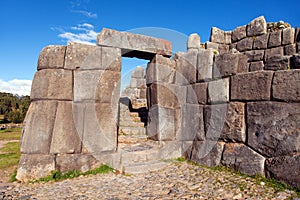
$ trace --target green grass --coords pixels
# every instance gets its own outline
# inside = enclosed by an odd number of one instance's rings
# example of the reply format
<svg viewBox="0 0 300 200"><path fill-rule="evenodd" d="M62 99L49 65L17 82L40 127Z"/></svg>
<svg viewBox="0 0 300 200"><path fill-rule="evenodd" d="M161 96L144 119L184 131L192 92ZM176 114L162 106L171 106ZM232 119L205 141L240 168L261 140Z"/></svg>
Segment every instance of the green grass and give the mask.
<svg viewBox="0 0 300 200"><path fill-rule="evenodd" d="M77 170L72 170L65 173L63 173L59 171L55 171L51 172L51 175L44 177L34 181L32 181L32 183L37 182L42 182L55 181L59 181L67 179L70 179L78 177L82 175L84 176L92 174L94 175L97 174L106 174L110 172L113 172L113 168L107 165L101 165L101 166L95 169L87 171L88 172L81 172Z"/></svg>
<svg viewBox="0 0 300 200"><path fill-rule="evenodd" d="M14 129L0 130L0 140L20 140L22 129L20 128L12 128Z"/></svg>
<svg viewBox="0 0 300 200"><path fill-rule="evenodd" d="M20 157L20 143L18 142L8 142L4 147L0 149L1 152L5 152L2 154L0 154L0 169L5 169L18 164Z"/></svg>

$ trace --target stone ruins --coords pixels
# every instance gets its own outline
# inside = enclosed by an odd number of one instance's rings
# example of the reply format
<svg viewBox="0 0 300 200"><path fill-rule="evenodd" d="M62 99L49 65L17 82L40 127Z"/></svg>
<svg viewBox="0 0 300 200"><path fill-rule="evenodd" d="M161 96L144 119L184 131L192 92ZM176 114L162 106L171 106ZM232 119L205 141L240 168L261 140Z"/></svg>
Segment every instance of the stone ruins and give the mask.
<svg viewBox="0 0 300 200"><path fill-rule="evenodd" d="M249 175L258 174L274 178L295 187L300 187L300 43L300 29L290 27L285 23L266 23L265 18L261 16L253 20L247 25L238 27L232 31L225 31L212 27L210 41L201 45L199 34L191 34L187 40L187 52L179 52L172 56L171 43L165 40L141 35L105 29L98 35L96 46L74 43L70 43L66 46L48 46L41 51L38 61L37 71L33 80L31 95L32 102L26 116L21 145L21 157L16 178L25 181L46 176L54 170L65 172L74 169L85 171L105 163L123 172L134 173L158 169L166 164L161 160L182 157L207 166L225 165ZM149 60L146 72L138 67L133 73L130 85L120 97L120 78L122 57L135 57Z"/></svg>

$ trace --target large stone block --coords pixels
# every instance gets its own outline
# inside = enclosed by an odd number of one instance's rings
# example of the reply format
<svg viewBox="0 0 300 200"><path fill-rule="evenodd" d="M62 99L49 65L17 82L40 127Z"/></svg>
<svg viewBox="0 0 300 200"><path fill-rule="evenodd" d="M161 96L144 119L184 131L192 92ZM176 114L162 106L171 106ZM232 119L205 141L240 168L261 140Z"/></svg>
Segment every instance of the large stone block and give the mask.
<svg viewBox="0 0 300 200"><path fill-rule="evenodd" d="M276 55L268 57L267 61L264 67L265 70L284 70L288 68L289 64L289 56L285 56Z"/></svg>
<svg viewBox="0 0 300 200"><path fill-rule="evenodd" d="M226 78L218 80L209 82L208 85L208 102L209 104L213 104L229 102L229 78Z"/></svg>
<svg viewBox="0 0 300 200"><path fill-rule="evenodd" d="M133 88L146 88L146 79L138 78L131 78L130 83L130 87Z"/></svg>
<svg viewBox="0 0 300 200"><path fill-rule="evenodd" d="M260 61L264 59L264 50L254 50L250 51L247 51L243 53L248 57L248 61L252 62L255 61Z"/></svg>
<svg viewBox="0 0 300 200"><path fill-rule="evenodd" d="M33 80L32 84L31 95L30 94L31 100L43 100L41 99L49 100L47 99L56 100L72 100L73 98L73 77L72 72L68 70L58 69L44 69L46 70L41 70L37 72L36 73Z"/></svg>
<svg viewBox="0 0 300 200"><path fill-rule="evenodd" d="M273 72L269 71L258 71L256 72L252 72L244 74L239 74L231 77L231 100L239 100L243 101L258 100L270 100L271 92L271 85L273 76Z"/></svg>
<svg viewBox="0 0 300 200"><path fill-rule="evenodd" d="M155 56L151 61L151 63L148 63L146 71L147 71L146 82L148 85L154 83L160 82L167 83L175 83L175 69L176 65L175 60L171 60L168 58L164 57L160 55L155 55Z"/></svg>
<svg viewBox="0 0 300 200"><path fill-rule="evenodd" d="M249 37L248 37L246 38L245 38L237 42L237 49L238 51L242 51L251 50L252 48L253 42L253 38Z"/></svg>
<svg viewBox="0 0 300 200"><path fill-rule="evenodd" d="M268 48L277 47L281 45L282 31L280 30L278 31L277 31L269 33L269 35Z"/></svg>
<svg viewBox="0 0 300 200"><path fill-rule="evenodd" d="M62 172L67 172L73 170L77 170L81 172L85 172L92 169L100 166L100 161L97 160L93 155L87 154L63 154L61 155L57 155L56 160L56 170L58 170Z"/></svg>
<svg viewBox="0 0 300 200"><path fill-rule="evenodd" d="M206 137L210 139L215 140L220 139L224 141L241 142L245 142L246 138L246 131L244 103L234 102L230 102L232 103L219 105L207 106L205 108L204 117L206 132Z"/></svg>
<svg viewBox="0 0 300 200"><path fill-rule="evenodd" d="M194 34L190 34L188 38L187 45L187 50L192 49L199 49L201 48L200 43L200 36L196 33L192 33Z"/></svg>
<svg viewBox="0 0 300 200"><path fill-rule="evenodd" d="M262 34L264 35L256 36L254 39L253 49L267 49L268 40L269 38L269 34Z"/></svg>
<svg viewBox="0 0 300 200"><path fill-rule="evenodd" d="M236 42L246 37L246 26L239 26L241 27L237 27L234 31L233 29L232 36L232 42Z"/></svg>
<svg viewBox="0 0 300 200"><path fill-rule="evenodd" d="M291 44L295 42L295 29L293 28L289 28L291 27L284 29L282 31L282 44L284 45Z"/></svg>
<svg viewBox="0 0 300 200"><path fill-rule="evenodd" d="M259 16L261 17L256 18L250 22L247 26L247 35L248 37L260 35L265 34L267 31L267 24L265 18L263 16Z"/></svg>
<svg viewBox="0 0 300 200"><path fill-rule="evenodd" d="M232 143L227 143L225 145L221 163L232 168L237 171L239 171L245 174L250 175L256 175L254 174L264 175L264 166L265 158L245 145L244 144Z"/></svg>
<svg viewBox="0 0 300 200"><path fill-rule="evenodd" d="M300 70L289 70L285 71L276 71L273 79L272 90L273 98L277 100L281 100L289 102L300 102Z"/></svg>
<svg viewBox="0 0 300 200"><path fill-rule="evenodd" d="M197 62L197 58L198 50L194 50L185 53L181 53L181 52L175 54L174 60L176 61L176 83L182 85L186 85L190 83L195 83L196 81Z"/></svg>
<svg viewBox="0 0 300 200"><path fill-rule="evenodd" d="M215 57L215 61L213 69L213 74L214 78L224 77L234 75L238 73L248 72L248 64L247 60L248 60L247 56L244 55L240 53L224 53L226 54L222 54Z"/></svg>
<svg viewBox="0 0 300 200"><path fill-rule="evenodd" d="M202 81L212 80L212 73L214 58L214 51L211 49L205 50L199 49L197 60L197 82Z"/></svg>
<svg viewBox="0 0 300 200"><path fill-rule="evenodd" d="M223 142L219 142L206 140L207 141L194 141L191 155L191 160L199 164L204 165L210 167L218 166L220 163L222 155L224 144Z"/></svg>
<svg viewBox="0 0 300 200"><path fill-rule="evenodd" d="M157 105L154 105L149 108L148 117L148 122L146 130L147 132L147 136L152 139L157 140L163 141L170 140L174 140L175 138L175 109L165 108L156 104Z"/></svg>
<svg viewBox="0 0 300 200"><path fill-rule="evenodd" d="M210 41L212 42L221 44L225 44L225 32L222 30L218 28L214 27L213 26L211 30L211 34Z"/></svg>
<svg viewBox="0 0 300 200"><path fill-rule="evenodd" d="M66 49L65 64L64 68L67 69L75 70L77 69L81 70L94 69L106 69L101 66L102 64L102 52L101 47L90 45L79 43L77 43L69 42Z"/></svg>
<svg viewBox="0 0 300 200"><path fill-rule="evenodd" d="M296 54L296 44L288 44L290 45L286 45L284 48L284 55L289 55L290 56Z"/></svg>
<svg viewBox="0 0 300 200"><path fill-rule="evenodd" d="M254 62L251 62L249 67L249 71L251 72L256 71L262 71L264 67L264 65L263 61L258 61Z"/></svg>
<svg viewBox="0 0 300 200"><path fill-rule="evenodd" d="M73 110L74 108L74 120L76 125L76 129L79 134L83 138L81 138L83 146L87 152L92 153L100 153L104 151L116 151L117 135L117 105L113 105L109 103L74 103Z"/></svg>
<svg viewBox="0 0 300 200"><path fill-rule="evenodd" d="M219 44L218 46L218 50L219 54L222 54L230 52L229 51L229 45L223 44Z"/></svg>
<svg viewBox="0 0 300 200"><path fill-rule="evenodd" d="M218 43L210 42L206 42L205 45L205 49L210 49L217 50L218 52L219 44Z"/></svg>
<svg viewBox="0 0 300 200"><path fill-rule="evenodd" d="M136 34L125 32L121 32L114 30L103 28L99 35L97 37L97 45L103 46L116 47L122 49L122 55L126 57L135 57L150 60L156 54L165 55L163 56L170 57L172 54L172 48L170 42L162 39Z"/></svg>
<svg viewBox="0 0 300 200"><path fill-rule="evenodd" d="M299 174L300 170L300 155L297 155L293 156L288 156L280 157L270 158L266 160L266 173L267 177L276 179L292 186L293 187L299 188L300 186L300 178Z"/></svg>
<svg viewBox="0 0 300 200"><path fill-rule="evenodd" d="M230 43L231 45L232 37L232 31L226 31L225 34L225 44L229 45Z"/></svg>
<svg viewBox="0 0 300 200"><path fill-rule="evenodd" d="M31 104L28 110L24 123L25 124L21 141L21 148L20 146L21 153L30 154L47 154L49 153L53 130L56 115L57 107L57 101L35 101L31 103Z"/></svg>
<svg viewBox="0 0 300 200"><path fill-rule="evenodd" d="M206 104L207 100L207 83L203 82L205 83L198 83L191 85L187 86L187 98L186 102L188 103L195 104Z"/></svg>
<svg viewBox="0 0 300 200"><path fill-rule="evenodd" d="M54 69L64 68L64 63L66 47L64 46L57 46L59 45L51 46L51 45L42 49L42 50L40 53L38 60L38 65L37 69L40 70L45 69L56 68Z"/></svg>
<svg viewBox="0 0 300 200"><path fill-rule="evenodd" d="M181 128L176 137L177 140L184 141L203 141L205 138L204 124L203 117L203 106L201 105L190 104L186 104L186 106L182 108Z"/></svg>
<svg viewBox="0 0 300 200"><path fill-rule="evenodd" d="M24 182L28 182L32 180L37 180L37 179L45 177L51 174L51 172L55 170L55 155L51 155L31 154L22 154L20 159L16 178L20 181Z"/></svg>
<svg viewBox="0 0 300 200"><path fill-rule="evenodd" d="M268 62L271 57L276 55L277 56L283 56L284 52L284 48L282 47L275 47L277 48L267 49L265 52L265 59L264 57L265 62Z"/></svg>
<svg viewBox="0 0 300 200"><path fill-rule="evenodd" d="M300 104L296 103L292 104L279 102L254 102L247 104L247 113L248 135L248 145L263 155L267 157L272 157L290 155L294 153L300 152L300 116L299 112L300 108Z"/></svg>
<svg viewBox="0 0 300 200"><path fill-rule="evenodd" d="M102 52L101 59L102 63L101 64L101 68L104 70L118 71L119 72L121 71L122 61L121 49L112 47L106 47L102 46L101 48Z"/></svg>
<svg viewBox="0 0 300 200"><path fill-rule="evenodd" d="M81 151L81 140L82 136L79 136L74 121L73 113L72 102L61 101L63 102L58 102L58 104L55 121L53 129L52 140L50 148L50 154L61 154L68 153L66 154L75 153L80 153Z"/></svg>

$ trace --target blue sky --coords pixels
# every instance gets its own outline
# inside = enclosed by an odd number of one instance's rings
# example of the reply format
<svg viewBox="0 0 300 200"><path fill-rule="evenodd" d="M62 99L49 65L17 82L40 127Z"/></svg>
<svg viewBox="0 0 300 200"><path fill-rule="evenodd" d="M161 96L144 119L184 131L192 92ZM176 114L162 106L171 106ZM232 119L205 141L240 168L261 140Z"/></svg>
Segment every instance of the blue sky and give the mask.
<svg viewBox="0 0 300 200"><path fill-rule="evenodd" d="M0 23L1 27L0 36L0 91L10 91L14 93L24 94L29 92L31 81L36 70L36 65L39 53L43 47L51 44L66 45L69 40L95 43L94 39L103 27L124 31L129 31L162 37L172 41L175 51L185 51L186 36L195 32L199 34L202 42L208 41L211 27L215 26L225 30L233 30L236 26L244 25L263 14L268 22L282 20L290 23L293 27L300 26L299 0L290 0L280 1L276 0L226 1L222 0L206 1L169 1L155 0L147 1L87 0L0 0ZM142 60L123 59L123 72L124 76L130 69L147 62Z"/></svg>

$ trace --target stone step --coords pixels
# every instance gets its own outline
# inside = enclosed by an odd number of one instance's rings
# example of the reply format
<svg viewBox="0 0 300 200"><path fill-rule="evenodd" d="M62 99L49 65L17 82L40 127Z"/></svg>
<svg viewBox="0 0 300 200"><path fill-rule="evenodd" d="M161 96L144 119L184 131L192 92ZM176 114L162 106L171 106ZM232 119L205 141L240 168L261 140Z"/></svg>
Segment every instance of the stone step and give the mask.
<svg viewBox="0 0 300 200"><path fill-rule="evenodd" d="M119 127L123 128L124 127L143 127L146 125L142 122L138 122L128 121L123 121L119 122Z"/></svg>
<svg viewBox="0 0 300 200"><path fill-rule="evenodd" d="M122 151L121 158L121 162L123 165L127 165L137 163L141 163L155 161L159 160L157 152L157 149L151 149L149 150L145 150L129 152L127 151Z"/></svg>
<svg viewBox="0 0 300 200"><path fill-rule="evenodd" d="M130 135L146 135L146 129L143 127L120 127L119 130L119 134Z"/></svg>
<svg viewBox="0 0 300 200"><path fill-rule="evenodd" d="M166 167L167 167L168 163L167 162L157 161L153 161L151 162L138 163L134 164L128 165L123 166L123 169L125 173L132 174L136 174L149 172L156 171L160 170Z"/></svg>
<svg viewBox="0 0 300 200"><path fill-rule="evenodd" d="M120 135L118 136L118 140L119 148L123 149L121 148L123 148L127 145L129 145L127 144L133 145L138 143L147 142L148 138L146 135Z"/></svg>

